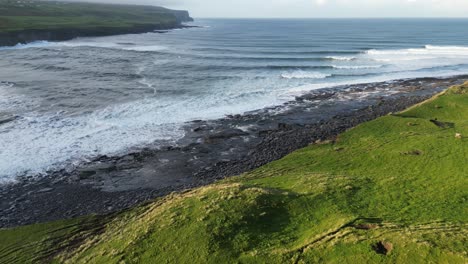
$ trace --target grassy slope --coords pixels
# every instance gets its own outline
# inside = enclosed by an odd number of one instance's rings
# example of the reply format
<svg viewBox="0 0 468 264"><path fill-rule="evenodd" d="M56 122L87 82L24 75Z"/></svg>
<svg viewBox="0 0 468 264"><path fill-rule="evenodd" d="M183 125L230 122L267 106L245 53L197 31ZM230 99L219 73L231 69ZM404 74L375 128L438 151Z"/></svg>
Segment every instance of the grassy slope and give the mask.
<svg viewBox="0 0 468 264"><path fill-rule="evenodd" d="M359 126L341 135L336 142L310 146L247 174L188 192L163 198L153 203L100 221L103 225L93 222L95 218L65 221L0 231L0 262L10 263L16 257L39 259L48 256L52 248L67 248L67 243L73 245L54 257L57 262L84 263L92 259L94 263L136 262L157 263L307 263L316 262L339 263L467 263L467 220L468 132L468 85L456 87L430 101L398 114L386 116ZM390 241L395 249L388 255L377 254L372 247L379 241ZM433 118L455 124L450 128L441 128L428 121ZM360 231L356 225L374 222L378 228ZM88 230L90 226L103 229L99 232ZM64 226L68 227L56 234L52 231ZM466 136L461 139L455 138L455 132ZM68 239L71 226L75 238ZM58 237L62 242L58 245L53 239ZM83 220L94 224L82 225Z"/></svg>
<svg viewBox="0 0 468 264"><path fill-rule="evenodd" d="M140 25L172 25L176 24L176 19L170 10L159 7L114 5L104 4L78 3L48 2L33 0L21 0L22 4L18 4L16 0L0 0L0 32L13 32L27 30L45 30L66 28L69 29L84 29L100 27L111 28L115 27L120 28L129 28Z"/></svg>

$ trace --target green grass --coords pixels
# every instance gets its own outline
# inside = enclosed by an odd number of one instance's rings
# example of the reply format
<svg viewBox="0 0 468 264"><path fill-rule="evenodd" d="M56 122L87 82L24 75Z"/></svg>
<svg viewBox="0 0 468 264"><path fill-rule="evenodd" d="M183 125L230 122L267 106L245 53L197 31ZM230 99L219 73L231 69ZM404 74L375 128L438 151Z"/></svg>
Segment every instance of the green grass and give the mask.
<svg viewBox="0 0 468 264"><path fill-rule="evenodd" d="M468 168L468 84L453 88L424 103L397 114L389 115L361 125L343 134L334 142L307 147L247 174L184 193L170 195L145 206L104 218L98 217L36 225L9 230L0 231L0 262L13 263L16 257L21 262L50 259L60 263L287 263L467 263L467 228L468 212L466 208ZM375 253L374 246L380 241L392 242L393 250L387 255ZM429 121L437 118L438 122L453 123L448 128L442 128ZM373 224L373 229L365 230L356 227L365 224ZM60 246L53 245L57 238L61 241ZM464 135L461 139L455 137L456 132Z"/></svg>
<svg viewBox="0 0 468 264"><path fill-rule="evenodd" d="M0 0L0 33L16 32L28 30L77 29L110 28L129 28L146 25L157 26L174 26L179 22L174 14L175 11L160 7L148 6L115 5L103 4L59 2L26 0L21 0L21 3L15 0Z"/></svg>

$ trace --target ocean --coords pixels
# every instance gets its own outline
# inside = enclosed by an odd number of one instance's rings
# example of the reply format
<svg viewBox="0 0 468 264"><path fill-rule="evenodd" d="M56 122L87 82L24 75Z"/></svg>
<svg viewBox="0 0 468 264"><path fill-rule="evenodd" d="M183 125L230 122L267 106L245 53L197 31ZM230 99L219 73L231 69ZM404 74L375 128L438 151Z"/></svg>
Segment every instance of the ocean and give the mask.
<svg viewBox="0 0 468 264"><path fill-rule="evenodd" d="M310 91L341 85L388 81L408 78L453 76L468 73L468 19L311 19L307 20L265 19L199 19L193 24L198 27L142 34L77 39L63 42L49 42L43 41L11 47L0 47L0 182L11 182L18 176L43 174L49 171L76 165L102 155L118 155L148 147L156 148L162 144L174 144L184 136L183 124L195 120L217 119L230 114L240 114L282 104Z"/></svg>

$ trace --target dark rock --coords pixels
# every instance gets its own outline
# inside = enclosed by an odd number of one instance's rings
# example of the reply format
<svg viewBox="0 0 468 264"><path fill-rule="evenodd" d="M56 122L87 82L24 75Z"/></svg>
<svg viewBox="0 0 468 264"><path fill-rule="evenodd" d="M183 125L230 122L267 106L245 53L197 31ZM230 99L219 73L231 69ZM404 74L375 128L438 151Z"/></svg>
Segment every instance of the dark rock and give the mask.
<svg viewBox="0 0 468 264"><path fill-rule="evenodd" d="M54 190L53 188L44 188L39 190L38 189L37 193L45 193L50 192Z"/></svg>
<svg viewBox="0 0 468 264"><path fill-rule="evenodd" d="M15 116L5 116L0 114L0 125L2 125L13 121L17 119L19 117Z"/></svg>
<svg viewBox="0 0 468 264"><path fill-rule="evenodd" d="M279 123L278 125L278 129L281 130L292 130L293 128L293 126L288 124L283 123Z"/></svg>
<svg viewBox="0 0 468 264"><path fill-rule="evenodd" d="M393 248L393 244L389 242L385 241L381 241L377 243L372 248L379 254L385 255L389 255L392 252Z"/></svg>
<svg viewBox="0 0 468 264"><path fill-rule="evenodd" d="M97 172L93 170L79 170L78 175L78 176L80 180L87 179L96 174Z"/></svg>
<svg viewBox="0 0 468 264"><path fill-rule="evenodd" d="M239 129L227 129L222 131L221 131L207 137L207 139L211 140L216 139L226 139L234 137L244 136L249 135L248 133L243 131Z"/></svg>
<svg viewBox="0 0 468 264"><path fill-rule="evenodd" d="M437 126L441 128L454 128L455 124L453 123L447 122L443 122L436 120L438 119L434 119L429 121L431 122Z"/></svg>
<svg viewBox="0 0 468 264"><path fill-rule="evenodd" d="M214 129L212 126L204 125L202 126L200 126L193 129L192 131L195 132L208 131Z"/></svg>

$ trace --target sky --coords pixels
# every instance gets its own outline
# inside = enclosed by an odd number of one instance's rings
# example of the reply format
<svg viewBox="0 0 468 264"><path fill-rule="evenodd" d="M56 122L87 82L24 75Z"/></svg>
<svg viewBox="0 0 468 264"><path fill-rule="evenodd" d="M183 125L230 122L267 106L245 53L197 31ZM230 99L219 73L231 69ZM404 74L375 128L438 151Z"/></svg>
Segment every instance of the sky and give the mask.
<svg viewBox="0 0 468 264"><path fill-rule="evenodd" d="M113 3L145 4L154 5L160 5L171 8L189 10L192 16L196 18L209 18L213 17L234 18L318 18L383 17L468 17L468 0L86 0Z"/></svg>

